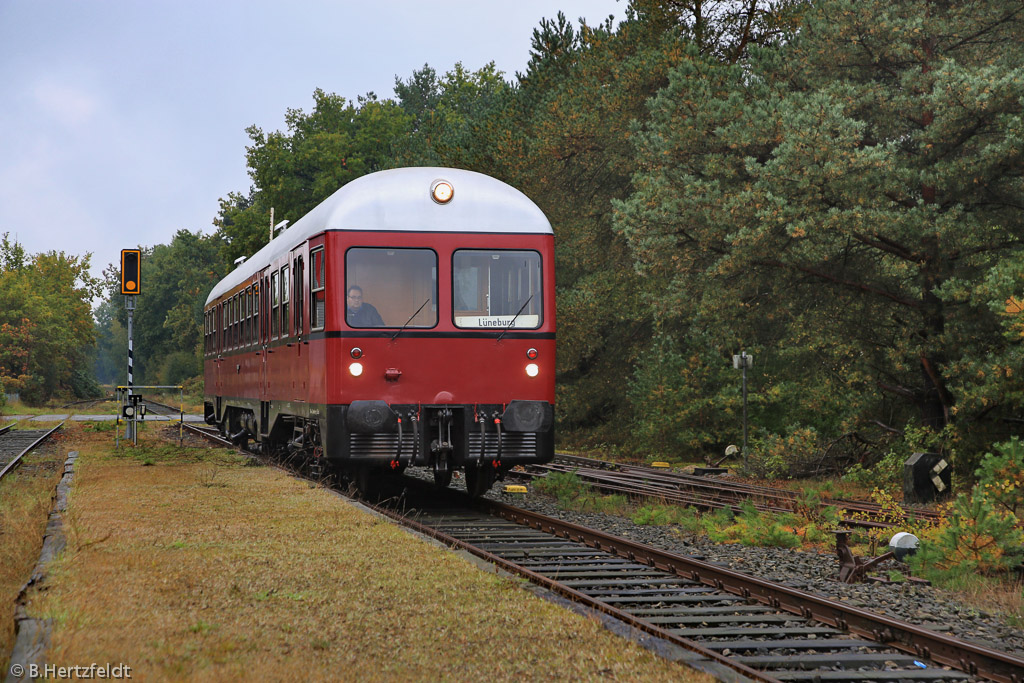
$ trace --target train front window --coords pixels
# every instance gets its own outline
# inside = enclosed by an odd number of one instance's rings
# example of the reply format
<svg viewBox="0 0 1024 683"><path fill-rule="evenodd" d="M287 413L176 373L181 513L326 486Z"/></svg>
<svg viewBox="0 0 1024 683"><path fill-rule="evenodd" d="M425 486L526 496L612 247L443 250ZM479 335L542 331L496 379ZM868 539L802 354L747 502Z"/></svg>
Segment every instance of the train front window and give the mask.
<svg viewBox="0 0 1024 683"><path fill-rule="evenodd" d="M437 324L437 254L429 249L365 248L350 248L346 253L346 323L354 328L387 327L431 328Z"/></svg>
<svg viewBox="0 0 1024 683"><path fill-rule="evenodd" d="M453 308L455 326L462 328L495 328L537 329L542 323L541 261L539 252L504 250L457 250L453 257Z"/></svg>

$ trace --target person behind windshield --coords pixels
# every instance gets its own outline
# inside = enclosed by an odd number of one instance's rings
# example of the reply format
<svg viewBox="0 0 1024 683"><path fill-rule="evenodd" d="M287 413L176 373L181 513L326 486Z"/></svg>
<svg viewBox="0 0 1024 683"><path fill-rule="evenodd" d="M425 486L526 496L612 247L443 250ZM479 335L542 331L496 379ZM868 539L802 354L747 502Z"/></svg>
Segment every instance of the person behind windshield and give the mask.
<svg viewBox="0 0 1024 683"><path fill-rule="evenodd" d="M384 327L384 322L378 311L373 305L363 302L363 289L357 285L352 285L348 288L347 297L347 313L346 318L349 325L353 327Z"/></svg>

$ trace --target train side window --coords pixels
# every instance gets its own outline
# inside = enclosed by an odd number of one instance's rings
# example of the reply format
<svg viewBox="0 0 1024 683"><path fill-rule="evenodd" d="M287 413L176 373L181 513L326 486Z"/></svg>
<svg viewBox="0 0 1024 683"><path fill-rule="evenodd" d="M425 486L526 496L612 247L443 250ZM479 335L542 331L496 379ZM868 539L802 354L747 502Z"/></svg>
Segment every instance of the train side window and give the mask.
<svg viewBox="0 0 1024 683"><path fill-rule="evenodd" d="M279 316L280 298L279 275L276 271L271 274L271 292L272 300L271 323L271 338L277 338L279 334Z"/></svg>
<svg viewBox="0 0 1024 683"><path fill-rule="evenodd" d="M289 295L290 291L289 278L289 267L284 265L281 269L281 335L285 337L290 335L290 321L288 316L289 308Z"/></svg>
<svg viewBox="0 0 1024 683"><path fill-rule="evenodd" d="M263 296L262 300L263 310L263 319L262 323L264 344L270 341L270 320L272 317L270 314L270 309L272 297L269 277L264 276L263 281Z"/></svg>
<svg viewBox="0 0 1024 683"><path fill-rule="evenodd" d="M375 248L355 247L346 251L346 322L353 328L392 327L431 328L437 325L437 253L430 249L398 248Z"/></svg>
<svg viewBox="0 0 1024 683"><path fill-rule="evenodd" d="M239 323L240 317L240 295L236 294L233 298L232 308L233 310L233 347L237 348L239 345L239 337L240 327Z"/></svg>
<svg viewBox="0 0 1024 683"><path fill-rule="evenodd" d="M246 304L245 319L246 317L245 328L245 345L247 346L251 344L252 340L252 286L246 288L246 294L245 298Z"/></svg>
<svg viewBox="0 0 1024 683"><path fill-rule="evenodd" d="M322 330L325 326L325 278L324 251L322 247L310 253L311 264L310 281L310 318L311 330Z"/></svg>
<svg viewBox="0 0 1024 683"><path fill-rule="evenodd" d="M460 328L481 328L502 329L511 326L517 329L536 329L543 323L542 309L541 260L539 252L522 250L464 250L456 250L453 256L452 286L454 324Z"/></svg>
<svg viewBox="0 0 1024 683"><path fill-rule="evenodd" d="M258 282L253 287L253 343L256 344L260 343L261 339L260 318L260 297L259 293L260 289Z"/></svg>

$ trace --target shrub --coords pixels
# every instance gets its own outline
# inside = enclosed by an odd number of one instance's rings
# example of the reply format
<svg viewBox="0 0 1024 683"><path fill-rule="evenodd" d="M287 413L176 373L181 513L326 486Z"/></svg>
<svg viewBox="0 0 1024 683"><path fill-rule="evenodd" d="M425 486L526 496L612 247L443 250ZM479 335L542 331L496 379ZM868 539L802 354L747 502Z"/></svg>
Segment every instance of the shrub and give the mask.
<svg viewBox="0 0 1024 683"><path fill-rule="evenodd" d="M559 473L551 473L536 482L536 487L538 491L557 497L560 507L579 511L612 514L623 514L630 503L625 495L602 495L596 492L578 477L575 472Z"/></svg>
<svg viewBox="0 0 1024 683"><path fill-rule="evenodd" d="M168 355L159 372L160 383L167 385L177 385L200 374L202 370L199 360L193 352L177 351Z"/></svg>
<svg viewBox="0 0 1024 683"><path fill-rule="evenodd" d="M956 451L951 445L955 434L952 424L937 432L930 429L909 424L904 429L903 439L876 461L868 465L854 464L842 478L846 481L863 486L898 487L902 486L904 464L914 452L936 452L946 454L946 458L952 462Z"/></svg>
<svg viewBox="0 0 1024 683"><path fill-rule="evenodd" d="M911 566L930 578L947 579L959 573L974 573L991 574L1006 571L1018 560L1010 553L1017 551L1024 542L1024 531L1017 527L1017 517L1011 513L999 507L976 487L970 496L962 494L950 505L943 524L925 533L917 553L910 557Z"/></svg>
<svg viewBox="0 0 1024 683"><path fill-rule="evenodd" d="M814 428L791 426L786 436L771 434L754 440L744 470L746 474L771 479L789 479L819 474L822 468L822 456L818 441L818 434Z"/></svg>
<svg viewBox="0 0 1024 683"><path fill-rule="evenodd" d="M637 510L631 518L634 523L640 525L666 525L672 523L674 516L671 509L665 506L651 505L644 505Z"/></svg>
<svg viewBox="0 0 1024 683"><path fill-rule="evenodd" d="M1013 437L1010 441L995 445L998 455L986 453L975 473L978 480L977 489L997 506L1013 514L1019 519L1024 508L1024 446L1017 437Z"/></svg>
<svg viewBox="0 0 1024 683"><path fill-rule="evenodd" d="M551 472L536 482L536 489L541 492L555 497L563 504L577 497L583 493L585 485L574 472Z"/></svg>

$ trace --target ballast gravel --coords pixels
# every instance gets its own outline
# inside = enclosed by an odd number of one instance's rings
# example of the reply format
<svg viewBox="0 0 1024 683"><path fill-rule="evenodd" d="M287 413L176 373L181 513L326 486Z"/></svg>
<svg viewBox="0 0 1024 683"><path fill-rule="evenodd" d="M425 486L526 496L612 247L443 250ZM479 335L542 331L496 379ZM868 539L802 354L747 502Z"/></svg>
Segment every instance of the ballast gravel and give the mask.
<svg viewBox="0 0 1024 683"><path fill-rule="evenodd" d="M690 556L737 571L792 587L977 643L990 648L1024 656L1024 630L1013 626L1001 615L963 605L949 594L934 587L907 583L891 584L844 584L837 581L838 561L836 555L796 551L789 549L751 547L735 544L718 544L706 538L687 534L677 527L637 525L627 518L607 514L574 512L560 509L553 498L531 491L526 494L503 494L500 481L485 497L685 556ZM893 562L880 568L898 569L900 565Z"/></svg>

